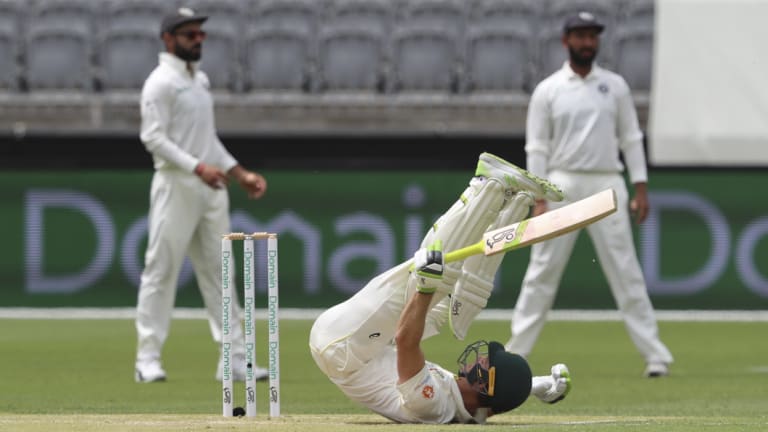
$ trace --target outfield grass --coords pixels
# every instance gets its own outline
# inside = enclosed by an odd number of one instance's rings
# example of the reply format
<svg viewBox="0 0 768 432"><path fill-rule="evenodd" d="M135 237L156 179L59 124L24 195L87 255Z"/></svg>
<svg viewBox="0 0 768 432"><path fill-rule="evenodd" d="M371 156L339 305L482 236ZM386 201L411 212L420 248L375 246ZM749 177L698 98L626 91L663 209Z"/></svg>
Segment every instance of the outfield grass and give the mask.
<svg viewBox="0 0 768 432"><path fill-rule="evenodd" d="M0 431L138 431L195 430L346 431L379 431L397 426L348 401L316 368L306 348L310 321L281 321L282 419L267 419L267 384L258 383L258 419L221 418L220 383L213 379L218 353L209 335L207 323L199 320L174 320L164 358L169 382L153 384L133 383L135 331L131 320L44 320L0 319L0 346L2 350L0 373ZM704 322L660 322L662 337L677 358L669 378L647 380L641 376L644 365L620 322L549 322L530 360L535 374L547 374L550 364L565 362L571 370L575 388L564 402L551 406L532 399L515 411L492 418L489 425L407 426L408 430L494 430L521 429L539 431L577 430L582 431L768 431L768 347L765 323ZM465 344L446 334L427 341L425 348L429 358L453 370L456 358ZM508 335L507 322L487 321L475 323L467 339L484 338L505 341ZM236 386L236 404L243 405L242 385ZM260 343L258 357L265 364L265 349Z"/></svg>

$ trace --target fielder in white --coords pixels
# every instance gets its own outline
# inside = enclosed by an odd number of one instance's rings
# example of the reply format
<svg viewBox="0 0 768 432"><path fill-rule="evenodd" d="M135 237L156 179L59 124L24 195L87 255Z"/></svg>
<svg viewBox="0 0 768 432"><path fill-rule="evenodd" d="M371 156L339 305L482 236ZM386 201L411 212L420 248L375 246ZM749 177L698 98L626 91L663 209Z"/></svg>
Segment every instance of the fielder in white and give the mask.
<svg viewBox="0 0 768 432"><path fill-rule="evenodd" d="M480 157L476 174L458 201L436 221L413 258L377 276L350 299L327 310L314 322L309 339L311 353L319 368L351 399L398 423L483 423L488 416L514 409L532 395L545 402L554 403L564 398L571 386L568 368L561 363L552 367L550 375L533 377L524 357L504 351L502 343L481 341L469 345L459 359L458 375L426 360L420 345L421 340L436 335L447 322L456 336L463 339L473 319L485 307L493 286L493 280L504 254L471 256L462 262L444 263L442 251L449 251L475 243L486 230L519 221L527 216L534 199L563 199L556 187L497 157L484 153Z"/></svg>
<svg viewBox="0 0 768 432"><path fill-rule="evenodd" d="M217 345L221 348L221 318L220 251L221 235L230 232L228 182L232 178L253 198L259 198L266 192L267 182L261 175L243 168L225 148L216 134L213 105L208 78L198 67L205 34L200 27L207 18L187 8L181 8L162 20L160 34L167 51L159 54L159 63L144 83L141 95L141 141L153 157L155 172L152 180L149 215L149 238L138 296L136 322L138 342L134 379L138 382L164 381L167 377L161 362L162 349L168 335L179 275L185 255L189 254L206 309L212 336ZM244 343L241 325L233 325L233 374L236 380L244 380L246 368ZM235 306L233 322L241 323L242 311ZM268 375L266 369L255 368L256 377L263 379ZM215 376L220 380L223 368L220 360Z"/></svg>
<svg viewBox="0 0 768 432"><path fill-rule="evenodd" d="M556 208L611 187L617 192L618 213L591 225L587 229L629 335L646 362L645 376L651 377L667 375L673 358L669 350L660 340L655 316L635 250L630 219L630 209L638 223L642 223L648 213L647 174L642 137L629 87L622 77L593 63L599 49L599 36L604 27L591 13L584 12L566 19L562 40L569 53L569 61L535 88L529 104L526 132L527 167L534 174L544 176L562 188L568 200L558 203L536 202L533 214L538 215L550 208ZM507 350L526 356L530 353L544 325L579 232L577 231L532 246L530 261L513 315L511 327L512 337L506 345ZM619 158L620 151L624 158L630 179L634 186L634 198L630 201L623 175L624 166Z"/></svg>

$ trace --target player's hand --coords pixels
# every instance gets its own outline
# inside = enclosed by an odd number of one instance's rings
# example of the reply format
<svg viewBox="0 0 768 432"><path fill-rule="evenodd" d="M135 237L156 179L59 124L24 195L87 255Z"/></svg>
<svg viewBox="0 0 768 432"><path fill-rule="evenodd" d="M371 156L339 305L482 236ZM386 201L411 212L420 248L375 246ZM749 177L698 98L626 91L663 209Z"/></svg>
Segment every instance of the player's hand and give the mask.
<svg viewBox="0 0 768 432"><path fill-rule="evenodd" d="M442 241L438 240L428 247L419 249L414 255L414 263L413 267L418 279L417 290L423 293L430 294L435 292L442 282L444 263L442 249Z"/></svg>
<svg viewBox="0 0 768 432"><path fill-rule="evenodd" d="M532 217L538 216L546 212L548 208L547 205L547 201L545 200L536 200L531 217Z"/></svg>
<svg viewBox="0 0 768 432"><path fill-rule="evenodd" d="M213 189L220 189L225 187L228 183L227 175L222 171L214 166L201 163L196 167L195 172L201 180Z"/></svg>
<svg viewBox="0 0 768 432"><path fill-rule="evenodd" d="M254 172L248 171L238 178L239 185L247 192L249 198L254 199L261 198L265 193L267 189L267 183L265 178L261 175Z"/></svg>
<svg viewBox="0 0 768 432"><path fill-rule="evenodd" d="M630 211L635 222L639 224L644 222L648 215L650 208L646 187L644 183L635 184L635 194L630 203Z"/></svg>

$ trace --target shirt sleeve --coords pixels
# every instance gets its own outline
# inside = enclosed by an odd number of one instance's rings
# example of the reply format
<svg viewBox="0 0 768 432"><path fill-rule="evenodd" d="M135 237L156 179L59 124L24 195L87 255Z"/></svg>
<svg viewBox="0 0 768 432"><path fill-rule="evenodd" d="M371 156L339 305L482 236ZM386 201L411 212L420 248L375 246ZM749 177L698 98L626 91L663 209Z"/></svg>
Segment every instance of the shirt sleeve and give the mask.
<svg viewBox="0 0 768 432"><path fill-rule="evenodd" d="M629 173L629 178L632 183L647 182L647 170L645 152L643 145L643 135L640 129L637 115L633 99L629 87L623 79L620 79L621 85L618 100L618 111L617 134L619 141L619 148L623 155L626 166Z"/></svg>
<svg viewBox="0 0 768 432"><path fill-rule="evenodd" d="M198 163L198 159L188 153L175 144L168 136L168 127L171 117L172 100L169 87L156 80L149 79L142 90L141 99L141 125L140 138L147 151L188 172L192 172Z"/></svg>
<svg viewBox="0 0 768 432"><path fill-rule="evenodd" d="M444 372L435 369L426 364L421 371L407 381L397 386L403 407L414 417L425 423L448 423L456 416L456 409L446 378L453 379L445 376Z"/></svg>
<svg viewBox="0 0 768 432"><path fill-rule="evenodd" d="M546 177L548 169L548 161L551 150L552 130L550 119L550 110L547 98L547 92L545 86L539 85L534 90L530 98L526 121L526 140L525 149L527 156L527 170L540 177Z"/></svg>

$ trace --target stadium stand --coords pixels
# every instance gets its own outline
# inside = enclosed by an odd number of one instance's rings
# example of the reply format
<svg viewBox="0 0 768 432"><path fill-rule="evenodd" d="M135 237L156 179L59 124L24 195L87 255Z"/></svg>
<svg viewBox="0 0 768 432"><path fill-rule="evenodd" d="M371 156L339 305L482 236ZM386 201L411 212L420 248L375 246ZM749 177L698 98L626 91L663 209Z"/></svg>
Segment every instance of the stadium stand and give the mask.
<svg viewBox="0 0 768 432"><path fill-rule="evenodd" d="M134 135L138 125L137 106L140 86L157 61L157 52L162 49L158 33L159 18L173 8L186 4L210 15L201 66L210 78L223 131L309 131L344 130L419 131L429 133L521 133L528 96L537 81L561 66L566 57L559 40L563 16L586 7L608 23L599 62L624 74L635 92L642 123L645 119L653 58L654 0L97 0L0 0L0 110L0 128L23 124L27 130L116 132ZM42 93L56 101L55 109L66 111L66 115L41 115ZM363 98L336 97L341 94L356 93Z"/></svg>

